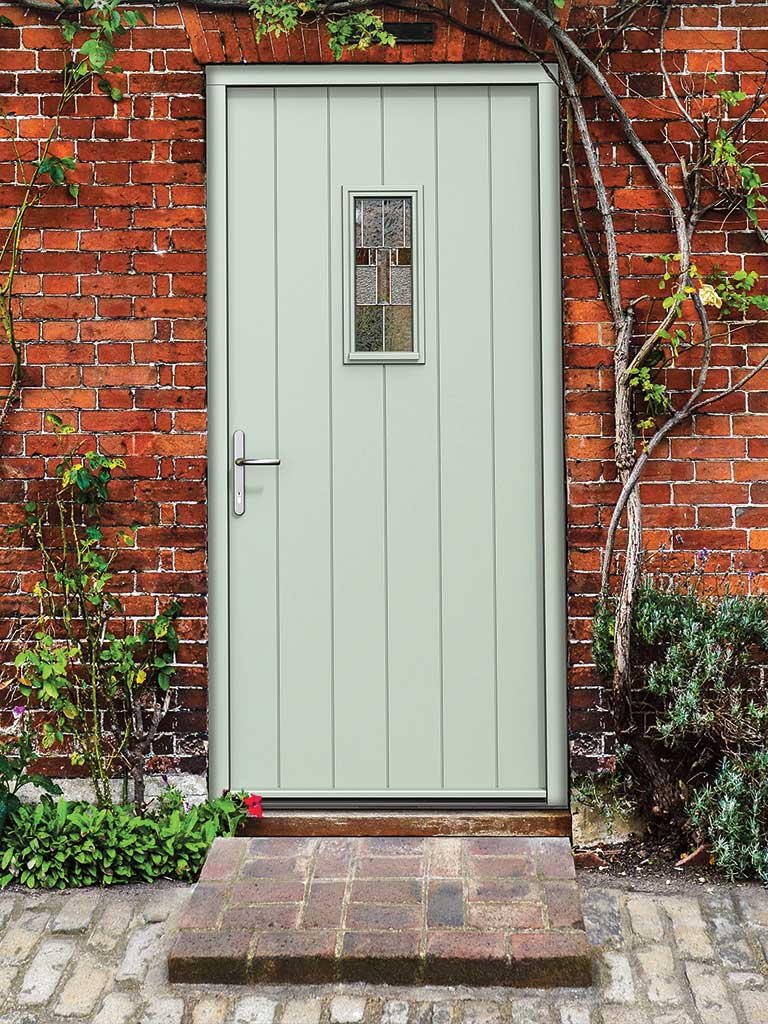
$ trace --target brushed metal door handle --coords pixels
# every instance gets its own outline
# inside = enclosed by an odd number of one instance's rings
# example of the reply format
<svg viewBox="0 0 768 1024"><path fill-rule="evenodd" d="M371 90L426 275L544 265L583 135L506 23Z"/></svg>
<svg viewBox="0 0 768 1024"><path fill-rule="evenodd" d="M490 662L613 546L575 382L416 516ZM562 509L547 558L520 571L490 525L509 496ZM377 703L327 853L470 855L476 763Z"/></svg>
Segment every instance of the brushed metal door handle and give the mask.
<svg viewBox="0 0 768 1024"><path fill-rule="evenodd" d="M253 459L237 458L235 461L235 465L239 467L252 466L276 466L280 465L281 459Z"/></svg>
<svg viewBox="0 0 768 1024"><path fill-rule="evenodd" d="M245 458L245 435L243 430L236 430L233 436L233 511L236 516L242 516L245 511L245 467L250 466L260 466L264 467L279 466L281 461L279 458L249 459Z"/></svg>

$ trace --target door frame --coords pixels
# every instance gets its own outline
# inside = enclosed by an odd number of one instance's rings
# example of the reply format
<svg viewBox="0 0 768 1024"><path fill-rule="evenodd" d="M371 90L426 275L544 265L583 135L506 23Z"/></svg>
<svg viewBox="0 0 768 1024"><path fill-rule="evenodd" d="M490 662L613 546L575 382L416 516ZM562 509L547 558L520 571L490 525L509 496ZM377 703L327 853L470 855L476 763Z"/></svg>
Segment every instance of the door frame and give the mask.
<svg viewBox="0 0 768 1024"><path fill-rule="evenodd" d="M493 805L562 808L568 805L568 771L566 670L565 469L564 455L561 279L559 99L555 68L544 69L538 65L497 63L464 65L430 64L396 65L259 65L208 66L206 72L207 225L208 291L207 336L208 399L208 622L209 791L213 797L230 787L229 585L230 449L228 420L227 91L239 87L276 86L516 85L535 86L538 94L540 304L543 513L546 798L544 802L495 801ZM361 802L329 797L311 801L312 808L361 806ZM462 802L463 808L492 809L488 798ZM366 802L395 810L394 803L385 799ZM413 800L408 806L426 806L426 801ZM446 798L441 807L457 803Z"/></svg>

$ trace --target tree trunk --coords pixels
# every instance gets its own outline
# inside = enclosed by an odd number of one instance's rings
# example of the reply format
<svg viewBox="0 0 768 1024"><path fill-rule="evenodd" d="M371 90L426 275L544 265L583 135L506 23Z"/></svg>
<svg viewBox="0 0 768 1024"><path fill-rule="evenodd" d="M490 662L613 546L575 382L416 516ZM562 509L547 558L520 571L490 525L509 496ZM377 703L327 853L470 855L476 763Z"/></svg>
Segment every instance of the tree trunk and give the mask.
<svg viewBox="0 0 768 1024"><path fill-rule="evenodd" d="M627 539L624 565L619 592L615 598L613 702L617 730L631 728L631 630L634 601L641 570L643 550L642 527L642 507L638 489L636 485L627 500L626 511ZM635 440L630 388L625 379L634 320L631 310L617 326L614 354L614 368L615 460L622 486L626 484L635 462ZM605 558L610 558L610 552L606 551Z"/></svg>

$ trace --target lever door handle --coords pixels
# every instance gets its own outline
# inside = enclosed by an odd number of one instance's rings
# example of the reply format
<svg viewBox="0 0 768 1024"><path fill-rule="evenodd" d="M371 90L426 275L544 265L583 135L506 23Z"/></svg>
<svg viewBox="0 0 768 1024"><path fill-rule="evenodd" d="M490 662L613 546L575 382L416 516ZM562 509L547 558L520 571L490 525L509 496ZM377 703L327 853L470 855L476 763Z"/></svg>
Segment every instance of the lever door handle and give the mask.
<svg viewBox="0 0 768 1024"><path fill-rule="evenodd" d="M255 459L235 458L235 465L239 467L252 466L276 466L280 465L281 459Z"/></svg>
<svg viewBox="0 0 768 1024"><path fill-rule="evenodd" d="M245 470L246 466L280 466L280 458L250 459L245 458L245 435L243 430L236 430L233 436L233 459L234 469L233 476L234 480L233 493L233 513L239 517L245 513Z"/></svg>

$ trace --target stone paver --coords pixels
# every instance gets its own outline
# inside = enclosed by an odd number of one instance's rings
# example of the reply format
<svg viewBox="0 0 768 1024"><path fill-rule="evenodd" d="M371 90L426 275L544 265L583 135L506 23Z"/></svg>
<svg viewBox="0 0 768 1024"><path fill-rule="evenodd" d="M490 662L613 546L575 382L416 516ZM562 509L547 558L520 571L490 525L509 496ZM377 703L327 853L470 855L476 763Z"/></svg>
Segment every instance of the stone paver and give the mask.
<svg viewBox="0 0 768 1024"><path fill-rule="evenodd" d="M342 848L335 840L266 837L216 840L168 961L171 978L177 982L203 982L224 976L232 982L355 981L533 985L588 985L591 980L591 952L587 940L569 840L508 837L469 838L363 838L347 840Z"/></svg>
<svg viewBox="0 0 768 1024"><path fill-rule="evenodd" d="M604 938L595 951L595 983L592 988L540 990L460 986L455 980L444 986L416 986L263 984L251 986L169 984L164 961L190 905L191 887L164 883L154 887L128 887L100 891L84 930L54 931L56 921L75 921L68 902L75 901L77 914L82 914L81 893L26 894L19 891L0 893L0 1024L229 1024L487 1024L761 1024L768 1021L768 967L760 939L768 946L768 898L759 886L631 884L593 875L581 876L586 921L590 935ZM345 840L325 850L325 880L333 882L351 855ZM446 879L460 877L455 848L441 859ZM408 890L391 888L390 895L399 893L407 906ZM403 847L402 858L413 855Z"/></svg>

